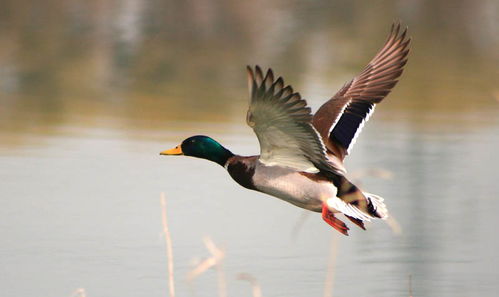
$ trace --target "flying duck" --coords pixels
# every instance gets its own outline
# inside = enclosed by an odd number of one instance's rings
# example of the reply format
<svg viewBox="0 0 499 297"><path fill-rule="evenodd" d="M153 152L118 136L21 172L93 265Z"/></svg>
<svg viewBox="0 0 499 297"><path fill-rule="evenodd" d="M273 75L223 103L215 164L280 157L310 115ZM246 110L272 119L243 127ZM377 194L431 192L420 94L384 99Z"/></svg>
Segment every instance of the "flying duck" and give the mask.
<svg viewBox="0 0 499 297"><path fill-rule="evenodd" d="M401 30L400 24L393 24L386 43L360 74L347 83L313 115L305 100L290 86L285 84L282 77L276 77L271 68L264 72L259 66L247 68L250 96L247 123L254 131L260 143L260 156L241 156L235 154L210 137L200 135L189 137L173 149L162 151L160 155L185 155L209 160L217 163L225 168L233 179L243 187L271 195L310 211L321 212L323 220L344 235L348 235L349 227L335 216L341 213L356 225L365 230L364 222L373 219L387 219L388 213L382 197L361 190L347 179L343 160L350 152L365 123L369 119L375 108L397 83L407 61L410 39L406 37L407 29Z"/></svg>

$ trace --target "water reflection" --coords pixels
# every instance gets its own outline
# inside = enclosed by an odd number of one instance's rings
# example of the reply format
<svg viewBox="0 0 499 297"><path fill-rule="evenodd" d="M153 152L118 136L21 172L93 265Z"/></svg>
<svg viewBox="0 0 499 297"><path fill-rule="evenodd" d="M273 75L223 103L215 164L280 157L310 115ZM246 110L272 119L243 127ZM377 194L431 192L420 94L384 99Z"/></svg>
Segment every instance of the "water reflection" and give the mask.
<svg viewBox="0 0 499 297"><path fill-rule="evenodd" d="M409 25L413 43L409 66L392 99L385 104L385 111L407 112L400 120L420 122L418 116L428 110L450 113L457 118L471 110L478 111L498 107L495 101L499 40L496 1L452 1L453 13L447 13L448 1L399 2L387 1L368 7L351 3L286 1L245 3L190 1L142 1L130 0L110 4L102 1L52 1L48 4L34 1L29 4L12 2L0 21L0 66L0 96L3 108L0 123L1 130L31 131L33 125L43 130L54 130L60 125L102 123L102 118L111 117L113 125L128 128L159 129L169 122L177 120L219 122L235 121L229 114L217 112L224 109L243 115L246 103L246 90L244 65L256 63L273 67L316 105L329 96L362 67L382 43L392 19L399 18Z"/></svg>

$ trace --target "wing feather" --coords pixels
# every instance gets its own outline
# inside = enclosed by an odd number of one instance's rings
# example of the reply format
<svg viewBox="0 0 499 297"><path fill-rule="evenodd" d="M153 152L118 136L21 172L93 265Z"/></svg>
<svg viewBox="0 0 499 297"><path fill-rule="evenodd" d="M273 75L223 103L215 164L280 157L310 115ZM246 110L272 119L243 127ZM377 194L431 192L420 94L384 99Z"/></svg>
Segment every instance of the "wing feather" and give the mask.
<svg viewBox="0 0 499 297"><path fill-rule="evenodd" d="M321 106L313 118L313 125L320 134L327 149L328 157L341 163L344 158L350 151L363 126L372 113L376 104L382 101L385 96L389 94L392 88L396 85L406 63L409 50L410 38L407 38L407 28L401 32L401 24L393 24L389 35L384 45L381 49L368 64L361 73L343 86L331 99Z"/></svg>
<svg viewBox="0 0 499 297"><path fill-rule="evenodd" d="M290 167L298 171L313 172L324 170L334 173L340 173L341 169L335 167L328 163L325 153L325 148L319 135L311 123L312 117L311 110L299 93L293 91L291 86L285 86L284 80L280 77L275 79L271 68L264 75L260 67L256 66L254 70L248 66L248 83L250 91L250 102L247 114L247 124L252 127L259 141L261 153L259 160L267 166L277 165Z"/></svg>

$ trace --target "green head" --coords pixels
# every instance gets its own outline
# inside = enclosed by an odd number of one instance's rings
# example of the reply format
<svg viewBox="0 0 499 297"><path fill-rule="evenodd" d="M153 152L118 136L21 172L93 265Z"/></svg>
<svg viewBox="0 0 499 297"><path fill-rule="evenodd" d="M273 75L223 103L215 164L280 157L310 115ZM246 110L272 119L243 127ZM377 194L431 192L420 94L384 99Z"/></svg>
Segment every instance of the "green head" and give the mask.
<svg viewBox="0 0 499 297"><path fill-rule="evenodd" d="M210 160L224 166L226 162L230 157L235 155L225 148L219 143L213 139L207 136L197 135L198 136L193 136L186 139L179 145L172 149L163 151L159 155L182 155L195 157Z"/></svg>

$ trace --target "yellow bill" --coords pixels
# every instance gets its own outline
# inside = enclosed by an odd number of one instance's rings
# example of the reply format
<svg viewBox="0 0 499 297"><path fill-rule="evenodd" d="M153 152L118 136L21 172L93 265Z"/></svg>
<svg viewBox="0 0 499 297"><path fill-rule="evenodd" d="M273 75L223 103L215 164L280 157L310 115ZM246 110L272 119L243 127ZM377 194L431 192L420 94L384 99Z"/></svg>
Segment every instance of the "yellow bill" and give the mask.
<svg viewBox="0 0 499 297"><path fill-rule="evenodd" d="M183 155L183 153L180 145L179 145L174 148L160 152L160 155Z"/></svg>

